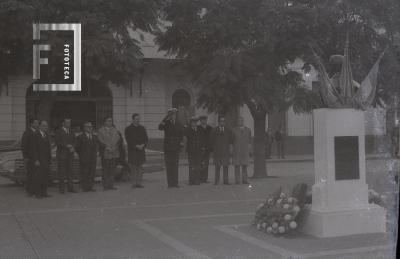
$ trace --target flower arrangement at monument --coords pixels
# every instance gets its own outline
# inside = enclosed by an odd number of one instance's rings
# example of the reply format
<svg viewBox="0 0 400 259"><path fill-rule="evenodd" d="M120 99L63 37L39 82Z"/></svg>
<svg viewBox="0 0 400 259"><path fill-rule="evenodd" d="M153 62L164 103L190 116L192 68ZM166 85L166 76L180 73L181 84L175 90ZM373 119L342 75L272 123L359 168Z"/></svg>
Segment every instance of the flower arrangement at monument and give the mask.
<svg viewBox="0 0 400 259"><path fill-rule="evenodd" d="M267 198L265 202L260 204L258 207L252 224L259 230L269 234L278 235L284 235L289 233L297 228L299 223L298 221L299 215L304 205L304 202L306 197L307 185L303 183L304 184L299 184L294 187L290 196L287 192L283 192L281 187L271 196Z"/></svg>

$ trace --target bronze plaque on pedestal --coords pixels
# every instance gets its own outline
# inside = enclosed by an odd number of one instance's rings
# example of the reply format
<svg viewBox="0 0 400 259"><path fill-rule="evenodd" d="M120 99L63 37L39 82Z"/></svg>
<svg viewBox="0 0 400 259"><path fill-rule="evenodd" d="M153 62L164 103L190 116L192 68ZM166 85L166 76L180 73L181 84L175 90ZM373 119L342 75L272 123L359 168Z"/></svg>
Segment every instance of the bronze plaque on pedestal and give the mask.
<svg viewBox="0 0 400 259"><path fill-rule="evenodd" d="M335 162L335 180L350 180L359 179L359 149L358 136L342 136L334 138Z"/></svg>

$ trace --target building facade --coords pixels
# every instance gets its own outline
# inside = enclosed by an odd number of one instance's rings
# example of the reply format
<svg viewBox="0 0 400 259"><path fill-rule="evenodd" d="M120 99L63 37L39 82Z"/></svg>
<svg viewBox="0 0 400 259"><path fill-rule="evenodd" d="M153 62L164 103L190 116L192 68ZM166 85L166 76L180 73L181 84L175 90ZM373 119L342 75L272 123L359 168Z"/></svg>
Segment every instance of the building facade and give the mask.
<svg viewBox="0 0 400 259"><path fill-rule="evenodd" d="M121 131L131 122L131 113L139 113L151 139L162 139L162 132L158 130L158 125L165 115L167 109L175 106L178 110L178 119L185 122L189 116L207 114L205 110L197 108L195 104L197 90L191 83L187 75L173 65L174 60L164 56L165 53L159 52L153 42L151 35L140 36L142 50L146 59L146 64L140 77L136 78L130 85L82 85L82 92L37 93L32 91L32 75L28 74L9 79L8 87L3 89L0 98L0 141L9 140L19 140L31 117L48 120L52 130L57 127L65 116L72 118L74 127L89 119L97 126L101 125L103 119L108 116L112 116L116 127ZM274 131L282 124L289 138L300 140L299 144L312 141L313 129L313 121L312 114L295 114L291 108L290 111L268 115L266 127ZM382 109L372 109L366 112L366 134L375 136L387 134L386 123L386 111ZM235 115L243 115L247 127L253 128L253 121L249 111L245 105L237 111ZM305 85L312 90L317 79L317 74L313 71L304 75ZM211 126L217 124L217 114L208 114ZM297 61L289 68L301 72L302 62Z"/></svg>

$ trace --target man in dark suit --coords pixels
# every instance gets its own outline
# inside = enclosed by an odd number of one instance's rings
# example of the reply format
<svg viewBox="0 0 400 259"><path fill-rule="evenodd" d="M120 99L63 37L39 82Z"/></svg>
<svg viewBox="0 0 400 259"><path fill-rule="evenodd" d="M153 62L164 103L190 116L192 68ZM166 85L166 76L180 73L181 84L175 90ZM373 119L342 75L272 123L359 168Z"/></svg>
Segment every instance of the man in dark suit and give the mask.
<svg viewBox="0 0 400 259"><path fill-rule="evenodd" d="M198 128L199 129L200 137L200 143L202 152L201 159L200 177L200 181L203 183L207 183L208 181L208 171L210 155L210 139L212 128L212 127L207 124L207 116L203 115L205 116L200 116L200 124Z"/></svg>
<svg viewBox="0 0 400 259"><path fill-rule="evenodd" d="M41 121L38 129L36 133L34 134L32 143L31 148L32 159L35 167L34 171L35 171L33 179L34 185L33 191L34 195L38 198L49 197L47 193L47 188L50 169L51 157L51 144L49 136L47 132L48 130L48 125L46 121Z"/></svg>
<svg viewBox="0 0 400 259"><path fill-rule="evenodd" d="M65 118L62 123L62 127L57 130L55 136L55 141L57 146L57 150L56 154L58 166L58 171L59 189L60 193L65 193L65 179L67 179L67 188L68 192L76 192L73 187L72 178L72 165L74 157L75 147L75 136L71 129L71 118Z"/></svg>
<svg viewBox="0 0 400 259"><path fill-rule="evenodd" d="M31 118L29 122L29 126L25 131L23 134L21 142L21 147L26 170L26 183L25 188L28 195L28 196L32 196L34 195L33 184L34 168L34 164L32 158L32 150L33 138L38 129L39 124L39 120L35 118Z"/></svg>
<svg viewBox="0 0 400 259"><path fill-rule="evenodd" d="M93 186L94 186L94 180L96 169L97 155L99 146L99 142L96 135L93 134L93 127L91 122L85 122L83 126L84 128L84 132L76 138L76 150L79 156L81 177L81 181L82 191L86 192L91 191L96 191Z"/></svg>
<svg viewBox="0 0 400 259"><path fill-rule="evenodd" d="M201 163L202 153L200 141L201 141L200 136L200 132L197 125L198 118L192 116L189 120L190 126L185 129L184 134L186 141L186 151L188 155L189 169L189 185L196 185L200 184L200 175Z"/></svg>
<svg viewBox="0 0 400 259"><path fill-rule="evenodd" d="M233 135L230 129L226 128L225 123L225 117L219 117L218 126L213 129L211 133L211 141L213 156L213 161L215 165L215 185L219 184L220 175L220 171L221 165L223 168L223 183L229 186L229 174L230 154L232 150Z"/></svg>
<svg viewBox="0 0 400 259"><path fill-rule="evenodd" d="M176 121L176 113L177 109L173 108L168 110L168 114L162 121L159 125L159 130L164 130L164 157L166 165L167 176L168 188L178 188L178 173L179 153L183 145L183 127L180 123Z"/></svg>
<svg viewBox="0 0 400 259"><path fill-rule="evenodd" d="M143 170L144 172L143 165L146 160L145 152L145 148L148 142L148 136L146 130L140 123L140 115L135 112L132 116L132 124L125 128L125 137L128 147L128 161L131 173L132 188L143 188L142 181Z"/></svg>

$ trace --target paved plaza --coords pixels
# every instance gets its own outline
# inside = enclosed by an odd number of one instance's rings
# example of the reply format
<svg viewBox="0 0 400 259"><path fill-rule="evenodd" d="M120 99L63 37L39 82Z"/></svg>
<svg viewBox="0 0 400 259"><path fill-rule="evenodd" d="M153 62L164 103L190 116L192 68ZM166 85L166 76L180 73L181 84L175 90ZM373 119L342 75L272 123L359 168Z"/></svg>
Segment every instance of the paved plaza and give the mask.
<svg viewBox="0 0 400 259"><path fill-rule="evenodd" d="M270 236L256 230L250 224L257 206L270 194L280 186L287 190L298 183L304 182L311 185L314 181L312 160L303 158L286 161L273 161L268 164L268 170L271 176L264 179L251 179L250 185L223 185L215 186L211 183L194 186L187 186L188 170L186 164L180 168L180 189L167 189L164 171L146 174L144 184L146 188L131 190L129 183L117 183L118 190L102 192L100 183L96 184L97 192L60 195L53 186L49 192L52 198L40 199L27 198L21 188L4 179L0 179L0 258L333 258L394 258L392 234L368 234L334 238L319 239L298 233L282 238ZM367 182L373 182L373 188L379 192L386 192L395 186L383 172L387 171L391 160L377 159L367 160L368 176ZM388 225L389 231L394 229L394 219L390 219ZM229 181L233 184L233 170Z"/></svg>

